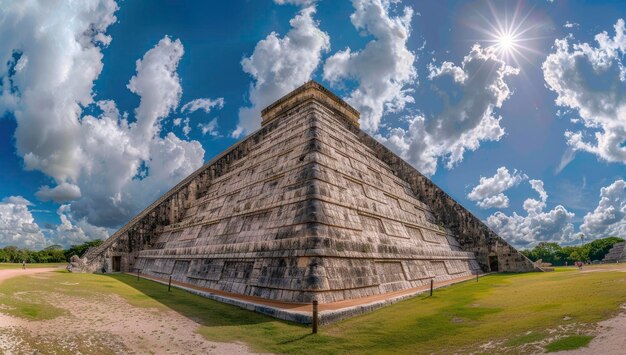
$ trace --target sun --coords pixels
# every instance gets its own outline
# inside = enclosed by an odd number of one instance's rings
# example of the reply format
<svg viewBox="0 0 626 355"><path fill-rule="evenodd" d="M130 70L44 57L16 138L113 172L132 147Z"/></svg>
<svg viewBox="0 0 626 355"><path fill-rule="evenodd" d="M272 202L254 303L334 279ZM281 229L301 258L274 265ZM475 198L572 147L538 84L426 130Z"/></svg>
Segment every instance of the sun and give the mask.
<svg viewBox="0 0 626 355"><path fill-rule="evenodd" d="M506 60L511 60L518 62L519 57L523 57L523 51L528 48L524 46L524 42L528 41L528 39L525 35L526 33L526 29L522 27L522 23L515 21L510 22L505 20L504 22L496 21L491 27L490 31L487 32L489 38L485 40L492 49L502 58Z"/></svg>
<svg viewBox="0 0 626 355"><path fill-rule="evenodd" d="M496 33L494 37L492 47L501 55L508 57L515 55L521 49L519 35L511 32L506 31L501 33Z"/></svg>
<svg viewBox="0 0 626 355"><path fill-rule="evenodd" d="M508 11L498 11L493 3L488 2L489 8L491 15L490 19L483 14L479 14L483 21L480 21L472 26L485 35L485 38L478 40L484 43L496 53L499 57L508 62L514 62L519 65L520 59L528 60L525 55L531 52L536 52L531 46L531 41L538 39L530 34L536 32L537 25L534 21L529 19L531 11L522 14L521 4L520 2L511 15Z"/></svg>
<svg viewBox="0 0 626 355"><path fill-rule="evenodd" d="M500 36L499 36L497 40L498 40L498 44L497 45L500 49L504 51L508 51L512 50L515 45L515 37L509 34L504 34Z"/></svg>

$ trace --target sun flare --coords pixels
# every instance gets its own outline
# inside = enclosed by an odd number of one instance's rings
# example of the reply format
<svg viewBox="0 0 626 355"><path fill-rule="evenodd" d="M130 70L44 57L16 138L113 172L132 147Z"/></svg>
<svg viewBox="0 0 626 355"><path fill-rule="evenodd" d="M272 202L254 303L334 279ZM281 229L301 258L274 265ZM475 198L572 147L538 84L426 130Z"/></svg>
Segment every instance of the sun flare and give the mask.
<svg viewBox="0 0 626 355"><path fill-rule="evenodd" d="M536 24L534 20L529 20L530 11L524 14L519 6L511 14L506 11L500 11L490 2L491 19L484 15L480 15L484 21L481 28L475 27L487 37L480 40L494 50L498 56L505 60L514 62L519 65L520 59L529 60L525 57L530 52L537 52L532 47L532 40L538 39L532 35L536 32Z"/></svg>
<svg viewBox="0 0 626 355"><path fill-rule="evenodd" d="M510 50L515 44L515 42L514 37L508 34L504 34L498 38L498 46L504 50Z"/></svg>
<svg viewBox="0 0 626 355"><path fill-rule="evenodd" d="M518 36L514 33L505 32L503 33L499 33L495 36L494 41L495 42L492 46L501 54L507 56L512 56L515 52L519 50L519 45Z"/></svg>
<svg viewBox="0 0 626 355"><path fill-rule="evenodd" d="M490 47L494 49L499 56L506 60L511 59L516 62L523 55L522 51L527 48L522 44L529 39L524 36L525 31L521 29L519 24L504 24L497 22L496 26L494 26L489 34L490 38L486 40Z"/></svg>

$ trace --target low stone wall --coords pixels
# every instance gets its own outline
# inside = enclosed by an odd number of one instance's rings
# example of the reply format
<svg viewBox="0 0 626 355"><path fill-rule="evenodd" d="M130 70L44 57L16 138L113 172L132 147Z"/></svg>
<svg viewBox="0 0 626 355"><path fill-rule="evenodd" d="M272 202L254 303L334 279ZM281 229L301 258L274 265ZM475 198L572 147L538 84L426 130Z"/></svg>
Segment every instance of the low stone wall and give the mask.
<svg viewBox="0 0 626 355"><path fill-rule="evenodd" d="M181 289L197 295L245 309L267 315L279 319L302 324L312 324L312 312L308 311L298 311L256 303L252 301L225 296L214 293L209 290L202 290L192 286L178 283L170 286ZM401 301L415 297L426 292L430 292L430 288L424 288L380 300L368 302L365 299L362 304L358 304L358 299L355 305L333 310L326 310L318 312L318 324L323 325L327 325L345 319L364 314ZM437 290L443 288L459 283L474 279L473 275L472 277L463 277L447 281L445 283L435 284L432 290ZM147 277L141 274L141 277L164 285L168 285L169 281L153 277Z"/></svg>

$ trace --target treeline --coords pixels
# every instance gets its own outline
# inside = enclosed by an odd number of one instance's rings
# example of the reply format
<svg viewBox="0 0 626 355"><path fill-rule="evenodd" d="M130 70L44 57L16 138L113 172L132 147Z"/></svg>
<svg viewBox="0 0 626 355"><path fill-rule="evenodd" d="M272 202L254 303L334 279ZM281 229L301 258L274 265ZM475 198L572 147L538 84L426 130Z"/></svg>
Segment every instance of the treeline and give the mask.
<svg viewBox="0 0 626 355"><path fill-rule="evenodd" d="M65 249L59 245L53 245L39 251L34 251L27 249L23 249L12 246L8 246L0 249L0 262L20 263L24 261L28 263L45 263L64 262L69 261L72 255L77 255L81 256L88 248L99 246L102 242L102 240L94 240Z"/></svg>
<svg viewBox="0 0 626 355"><path fill-rule="evenodd" d="M615 243L623 241L625 239L614 237L606 237L608 238L598 239L580 246L565 246L563 247L556 243L543 242L529 250L520 251L531 260L536 261L540 259L546 263L550 263L555 266L572 265L577 261L590 262L597 261L601 261Z"/></svg>

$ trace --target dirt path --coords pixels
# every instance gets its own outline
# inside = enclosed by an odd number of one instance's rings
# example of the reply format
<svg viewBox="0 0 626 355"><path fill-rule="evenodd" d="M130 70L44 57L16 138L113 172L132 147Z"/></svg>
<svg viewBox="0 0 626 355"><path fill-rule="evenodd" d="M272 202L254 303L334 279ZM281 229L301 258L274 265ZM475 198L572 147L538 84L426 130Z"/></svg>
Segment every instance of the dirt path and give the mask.
<svg viewBox="0 0 626 355"><path fill-rule="evenodd" d="M626 263L612 263L610 264L603 264L589 265L585 265L579 272L583 273L604 272L626 272ZM574 266L570 268L575 269Z"/></svg>
<svg viewBox="0 0 626 355"><path fill-rule="evenodd" d="M25 270L20 268L21 269L4 269L0 270L0 284L5 280L14 277L49 272L61 269L59 268L26 268Z"/></svg>
<svg viewBox="0 0 626 355"><path fill-rule="evenodd" d="M42 353L47 354L81 353L156 354L243 354L251 352L244 344L210 342L196 332L200 324L172 310L135 307L119 296L114 294L93 295L85 296L78 292L74 295L58 292L25 291L14 293L12 297L23 297L32 300L39 299L52 306L63 310L65 314L53 319L32 321L3 314L1 309L10 310L11 307L2 303L3 294L0 294L0 354ZM0 270L0 282L11 277L30 275L35 283L37 279L52 277L45 272L56 270L55 268L35 269ZM79 284L59 283L65 287L81 288Z"/></svg>
<svg viewBox="0 0 626 355"><path fill-rule="evenodd" d="M571 351L558 352L557 354L577 355L596 354L624 354L626 350L626 305L623 306L624 312L615 317L598 323L598 335L590 343L588 347L586 347Z"/></svg>
<svg viewBox="0 0 626 355"><path fill-rule="evenodd" d="M571 351L558 352L557 354L577 355L590 354L624 354L626 347L626 304L622 306L623 312L615 317L598 323L597 332L598 335L590 342L590 346ZM607 264L588 266L582 269L581 273L598 272L626 272L626 263L621 263L617 264Z"/></svg>

